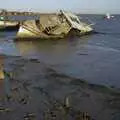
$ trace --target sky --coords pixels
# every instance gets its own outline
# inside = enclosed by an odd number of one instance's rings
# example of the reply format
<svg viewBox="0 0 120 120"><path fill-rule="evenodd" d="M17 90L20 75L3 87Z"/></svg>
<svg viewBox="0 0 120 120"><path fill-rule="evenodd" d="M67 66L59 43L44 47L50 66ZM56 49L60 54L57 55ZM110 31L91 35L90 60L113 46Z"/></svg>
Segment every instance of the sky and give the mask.
<svg viewBox="0 0 120 120"><path fill-rule="evenodd" d="M1 8L9 10L14 10L27 11L31 11L48 12L55 12L59 10L59 9L63 9L69 11L79 13L98 13L102 14L107 13L115 13L119 14L120 12L120 0L1 0L0 4L0 8Z"/></svg>

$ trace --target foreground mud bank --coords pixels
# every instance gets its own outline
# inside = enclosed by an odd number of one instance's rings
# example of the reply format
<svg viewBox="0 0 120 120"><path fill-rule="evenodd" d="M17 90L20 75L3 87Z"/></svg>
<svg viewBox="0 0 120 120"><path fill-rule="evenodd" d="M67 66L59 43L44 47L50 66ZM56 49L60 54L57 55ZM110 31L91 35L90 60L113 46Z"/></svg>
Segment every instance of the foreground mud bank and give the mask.
<svg viewBox="0 0 120 120"><path fill-rule="evenodd" d="M1 86L0 93L0 120L119 120L120 116L120 90L118 89L91 84L82 79L78 79L70 77L64 74L59 73L47 65L41 62L36 59L24 59L20 57L2 56L2 63L4 71L5 78L1 79L0 86Z"/></svg>

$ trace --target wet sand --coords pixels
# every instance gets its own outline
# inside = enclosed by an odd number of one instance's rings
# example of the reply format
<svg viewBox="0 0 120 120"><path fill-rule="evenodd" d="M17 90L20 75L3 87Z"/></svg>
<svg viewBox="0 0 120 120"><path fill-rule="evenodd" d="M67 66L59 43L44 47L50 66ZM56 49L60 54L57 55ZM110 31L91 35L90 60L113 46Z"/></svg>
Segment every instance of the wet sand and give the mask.
<svg viewBox="0 0 120 120"><path fill-rule="evenodd" d="M0 120L119 120L120 116L120 89L113 88L108 86L96 85L88 83L86 80L74 78L58 72L51 68L51 67L36 59L23 59L22 57L2 56L4 59L4 63L3 67L5 76L4 80L0 82L0 86L4 86L5 87L0 87L0 91L4 91L3 94L0 94Z"/></svg>

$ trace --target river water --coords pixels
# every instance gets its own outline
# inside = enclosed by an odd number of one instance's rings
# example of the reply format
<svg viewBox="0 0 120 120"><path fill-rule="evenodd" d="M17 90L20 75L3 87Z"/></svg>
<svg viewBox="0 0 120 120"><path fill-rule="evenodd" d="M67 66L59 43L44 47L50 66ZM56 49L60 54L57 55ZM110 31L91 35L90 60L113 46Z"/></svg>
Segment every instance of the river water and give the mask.
<svg viewBox="0 0 120 120"><path fill-rule="evenodd" d="M115 18L108 20L103 19L103 17L99 15L83 15L80 17L84 20L95 23L95 25L93 25L94 29L99 33L97 34L87 35L80 37L70 37L63 40L57 40L51 41L53 40L27 41L14 41L15 32L1 32L0 35L0 54L10 55L15 56L22 56L25 58L36 58L57 71L73 77L80 78L81 78L89 82L89 83L100 84L108 86L113 86L119 88L120 88L120 34L120 16L116 15Z"/></svg>

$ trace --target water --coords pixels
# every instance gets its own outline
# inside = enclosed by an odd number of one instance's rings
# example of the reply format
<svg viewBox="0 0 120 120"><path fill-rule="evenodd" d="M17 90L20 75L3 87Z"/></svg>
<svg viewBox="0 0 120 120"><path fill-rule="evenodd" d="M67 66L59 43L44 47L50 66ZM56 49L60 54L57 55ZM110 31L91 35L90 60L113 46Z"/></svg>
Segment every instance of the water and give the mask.
<svg viewBox="0 0 120 120"><path fill-rule="evenodd" d="M25 58L36 58L53 68L61 73L67 74L67 75L75 77L84 79L90 83L106 85L114 86L115 87L120 88L120 73L119 75L120 67L120 16L116 15L114 19L109 20L105 20L99 15L81 15L82 19L91 22L95 23L94 28L98 33L99 34L95 34L83 36L79 38L77 37L68 38L63 40L58 40L54 41L50 40L30 41L24 41L14 42L13 39L14 35L15 37L15 33L0 33L0 53L3 54L17 56L22 56Z"/></svg>

